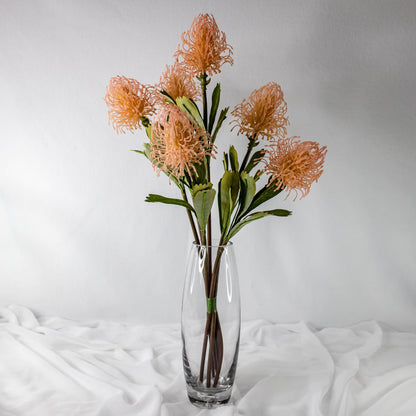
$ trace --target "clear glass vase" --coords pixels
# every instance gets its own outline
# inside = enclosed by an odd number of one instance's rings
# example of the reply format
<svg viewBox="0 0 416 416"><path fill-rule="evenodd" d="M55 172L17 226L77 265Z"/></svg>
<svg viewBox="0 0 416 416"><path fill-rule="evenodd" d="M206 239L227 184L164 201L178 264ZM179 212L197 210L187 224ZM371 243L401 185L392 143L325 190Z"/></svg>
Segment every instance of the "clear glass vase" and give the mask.
<svg viewBox="0 0 416 416"><path fill-rule="evenodd" d="M188 396L191 402L199 407L210 408L225 404L229 401L235 376L238 356L241 317L240 306L240 297L237 270L232 242L222 246L204 246L193 243L188 258L183 294L181 327L183 348L183 363Z"/></svg>

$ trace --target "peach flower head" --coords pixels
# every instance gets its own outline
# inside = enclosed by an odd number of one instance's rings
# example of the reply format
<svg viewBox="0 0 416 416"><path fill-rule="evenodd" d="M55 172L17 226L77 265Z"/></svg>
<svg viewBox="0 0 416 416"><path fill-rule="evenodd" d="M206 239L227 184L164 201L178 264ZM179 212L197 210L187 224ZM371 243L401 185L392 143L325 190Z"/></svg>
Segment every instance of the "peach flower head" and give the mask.
<svg viewBox="0 0 416 416"><path fill-rule="evenodd" d="M190 74L186 72L186 68L179 62L176 62L172 65L166 67L166 71L162 75L159 83L156 87L157 89L166 91L174 100L178 97L182 97L184 96L195 101L199 100L201 95L200 89L196 87L195 81ZM162 97L161 101L164 101Z"/></svg>
<svg viewBox="0 0 416 416"><path fill-rule="evenodd" d="M262 87L253 91L248 98L243 100L231 113L235 118L233 128L238 127L237 134L245 134L249 139L256 140L262 138L271 140L275 137L283 138L286 134L286 126L289 124L287 114L287 105L284 100L283 93L280 86L274 82L270 82Z"/></svg>
<svg viewBox="0 0 416 416"><path fill-rule="evenodd" d="M193 21L190 29L182 34L182 45L179 45L175 57L181 60L191 75L207 74L211 76L220 72L220 67L225 63L233 64L232 52L232 48L226 41L226 36L224 32L220 31L213 15L207 14L199 14Z"/></svg>
<svg viewBox="0 0 416 416"><path fill-rule="evenodd" d="M294 137L290 138L280 139L271 144L265 159L265 172L271 175L270 180L276 185L277 189L286 189L288 192L286 199L293 190L295 193L294 201L301 193L301 199L307 195L313 182L317 182L323 171L323 165L327 150L326 146L321 146L316 142L295 140L299 137Z"/></svg>
<svg viewBox="0 0 416 416"><path fill-rule="evenodd" d="M107 88L107 92L104 99L108 107L109 121L117 133L129 131L133 133L136 128L141 128L140 122L142 117L151 116L155 111L155 101L154 92L151 87L144 85L133 79L122 76L111 77L110 83Z"/></svg>
<svg viewBox="0 0 416 416"><path fill-rule="evenodd" d="M185 172L191 175L196 172L195 166L203 162L205 156L212 155L212 147L209 141L209 135L204 128L194 124L186 114L176 106L168 104L161 108L157 116L152 125L152 133L150 141L150 157L155 168L158 174L162 170L169 174L178 177L184 176Z"/></svg>

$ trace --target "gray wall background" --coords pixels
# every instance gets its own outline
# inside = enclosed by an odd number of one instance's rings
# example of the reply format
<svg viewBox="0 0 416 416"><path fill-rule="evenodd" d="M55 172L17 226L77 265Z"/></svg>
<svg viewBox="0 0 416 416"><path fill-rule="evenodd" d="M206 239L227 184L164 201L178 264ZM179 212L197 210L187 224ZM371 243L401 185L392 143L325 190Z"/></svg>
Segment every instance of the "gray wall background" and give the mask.
<svg viewBox="0 0 416 416"><path fill-rule="evenodd" d="M18 303L46 313L79 319L100 318L156 323L178 321L185 261L191 238L185 214L180 208L146 204L143 199L150 192L176 197L176 190L164 177L157 178L149 163L129 150L142 147L144 132L117 136L109 126L103 97L110 78L120 73L146 83L155 83L175 52L181 36L199 12L212 12L234 50L235 66L227 66L211 83L222 82L223 105L236 105L254 89L274 80L283 87L291 123L288 133L329 146L325 172L306 199L294 202L282 198L265 207L293 209L293 216L287 219L270 218L248 226L234 239L239 266L244 319L261 318L280 322L305 320L319 326L345 325L374 318L400 328L416 328L416 221L415 217L416 105L416 1L171 1L60 0L24 1L0 0L0 304ZM220 151L231 143L243 151L246 142L224 127L220 138Z"/></svg>

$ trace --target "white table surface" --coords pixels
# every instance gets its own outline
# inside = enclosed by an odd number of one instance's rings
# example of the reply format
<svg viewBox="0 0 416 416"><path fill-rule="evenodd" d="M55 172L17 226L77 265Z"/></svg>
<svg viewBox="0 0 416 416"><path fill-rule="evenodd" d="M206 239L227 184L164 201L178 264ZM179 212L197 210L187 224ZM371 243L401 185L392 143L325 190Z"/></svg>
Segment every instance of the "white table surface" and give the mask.
<svg viewBox="0 0 416 416"><path fill-rule="evenodd" d="M375 322L363 322L348 328L327 328L318 331L302 322L282 325L259 320L243 323L239 361L235 385L230 405L213 410L201 410L191 405L186 397L181 358L180 325L145 326L104 321L78 322L57 317L35 316L28 308L13 305L0 309L0 416L189 416L199 415L222 416L240 415L277 416L353 416L416 416L416 334L399 332Z"/></svg>

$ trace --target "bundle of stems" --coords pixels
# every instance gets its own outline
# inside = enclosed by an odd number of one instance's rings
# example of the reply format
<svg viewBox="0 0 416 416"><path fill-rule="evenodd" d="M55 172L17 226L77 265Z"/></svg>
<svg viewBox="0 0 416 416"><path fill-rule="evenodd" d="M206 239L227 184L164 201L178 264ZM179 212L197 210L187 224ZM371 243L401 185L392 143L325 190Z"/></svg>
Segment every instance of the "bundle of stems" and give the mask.
<svg viewBox="0 0 416 416"><path fill-rule="evenodd" d="M286 113L287 107L281 87L273 81L255 90L232 111L234 128L248 139L247 149L240 166L237 150L231 145L223 157L224 172L215 191L211 177L211 161L216 152L215 140L228 113L228 106L218 113L221 91L220 83L213 88L210 105L207 98L207 87L213 75L220 73L220 67L225 63L233 64L232 48L226 41L225 33L219 30L213 15L201 14L194 19L190 29L182 34L182 43L175 54L176 62L166 70L157 86L144 85L135 80L121 76L112 78L105 97L110 121L117 132L122 133L144 127L150 142L144 144L144 150L134 150L147 158L157 172L163 171L180 190L182 198L170 198L150 193L145 200L185 207L195 242L201 251L204 247L204 264L203 273L207 310L201 357L199 380L202 384L206 373L206 387L216 387L220 377L224 350L222 330L216 303L220 265L225 245L247 224L267 216L287 217L292 211L277 209L256 211L256 208L278 195L281 191L295 192L295 200L300 192L302 198L308 194L312 183L322 175L326 148L313 141L300 141L298 137L286 137L286 127L289 123ZM220 228L219 246L214 259L212 249L212 227L211 212L217 197ZM264 173L267 178L266 183L257 191L257 183ZM195 102L202 96L202 115ZM267 144L252 153L262 140ZM263 168L258 168L260 161L264 164Z"/></svg>

